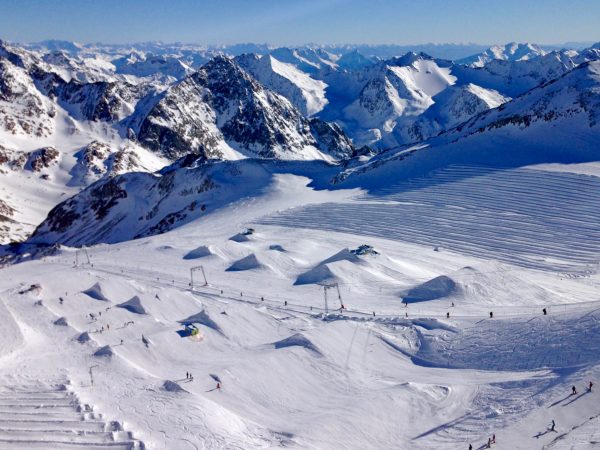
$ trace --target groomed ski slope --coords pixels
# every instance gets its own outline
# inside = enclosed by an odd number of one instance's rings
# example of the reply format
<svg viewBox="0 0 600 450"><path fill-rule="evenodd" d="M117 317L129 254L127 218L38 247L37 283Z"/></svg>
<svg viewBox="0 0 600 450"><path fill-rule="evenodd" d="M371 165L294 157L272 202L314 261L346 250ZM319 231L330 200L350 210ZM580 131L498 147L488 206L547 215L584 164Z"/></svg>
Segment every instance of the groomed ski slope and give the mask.
<svg viewBox="0 0 600 450"><path fill-rule="evenodd" d="M525 267L558 271L585 270L588 266L597 264L600 245L600 178L579 173L557 172L528 168L500 170L477 166L452 166L420 178L414 179L381 189L355 201L341 204L329 203L308 206L287 211L259 220L261 224L352 232L359 230L366 235L416 243L433 247L439 246L465 254L506 262Z"/></svg>
<svg viewBox="0 0 600 450"><path fill-rule="evenodd" d="M599 409L596 388L589 394L584 389L591 379L600 387L600 318L597 227L596 168L592 165L558 166L500 171L453 167L436 174L439 184L424 179L380 192L344 191L312 191L306 178L280 174L259 196L249 197L166 234L113 245L99 245L80 252L66 248L54 256L5 268L0 279L0 298L11 315L2 314L0 325L14 329L0 336L13 347L0 353L0 384L2 392L21 385L67 383L82 404L94 405L106 422L116 421L147 448L184 449L207 448L240 448L357 449L361 448L450 449L482 448L495 432L497 449L587 449L596 446ZM337 282L341 293L328 289L327 316L322 285ZM401 300L409 291L427 299L404 305ZM202 266L209 283L206 287L200 270L194 272L194 291L190 285L190 268ZM364 244L370 244L378 254L351 252ZM510 250L504 251L488 237L495 233ZM191 336L183 324L193 322L200 332ZM137 297L135 311L121 307ZM445 275L452 283L428 282ZM557 422L556 432L547 431L552 418ZM93 366L94 386L90 384L89 367ZM0 434L7 428L0 415ZM537 188L545 183L549 195ZM569 396L572 384L579 394Z"/></svg>

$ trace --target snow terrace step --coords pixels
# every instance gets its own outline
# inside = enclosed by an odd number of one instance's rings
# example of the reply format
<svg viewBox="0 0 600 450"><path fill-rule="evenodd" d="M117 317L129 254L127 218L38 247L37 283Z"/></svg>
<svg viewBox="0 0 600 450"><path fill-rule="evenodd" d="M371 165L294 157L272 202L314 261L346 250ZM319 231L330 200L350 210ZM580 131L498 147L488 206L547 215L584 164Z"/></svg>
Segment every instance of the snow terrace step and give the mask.
<svg viewBox="0 0 600 450"><path fill-rule="evenodd" d="M117 422L107 423L101 420L102 415L94 412L92 407L80 403L76 395L66 389L64 385L56 384L53 389L46 386L18 386L0 391L0 450L39 449L81 449L90 450L99 449L131 450L144 448L143 443L132 438L131 433L121 430L121 425Z"/></svg>
<svg viewBox="0 0 600 450"><path fill-rule="evenodd" d="M25 430L46 430L50 432L55 431L103 432L106 428L106 424L102 421L82 420L32 420L6 419L0 419L0 429Z"/></svg>
<svg viewBox="0 0 600 450"><path fill-rule="evenodd" d="M112 432L87 432L71 430L21 430L7 430L0 428L0 441L9 440L14 441L26 440L45 441L49 436L58 442L68 442L66 443L77 442L110 443L115 442L115 440Z"/></svg>
<svg viewBox="0 0 600 450"><path fill-rule="evenodd" d="M143 448L136 442L119 442L107 443L81 442L65 442L50 440L45 441L25 440L0 440L0 450L87 450L133 450Z"/></svg>

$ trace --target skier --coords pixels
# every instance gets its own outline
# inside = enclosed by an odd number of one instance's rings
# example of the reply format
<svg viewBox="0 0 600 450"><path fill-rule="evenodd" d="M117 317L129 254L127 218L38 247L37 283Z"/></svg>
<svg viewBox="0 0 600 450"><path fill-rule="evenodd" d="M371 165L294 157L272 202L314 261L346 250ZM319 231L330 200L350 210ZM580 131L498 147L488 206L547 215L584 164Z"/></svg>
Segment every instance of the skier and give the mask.
<svg viewBox="0 0 600 450"><path fill-rule="evenodd" d="M491 442L494 444L496 443L496 439L495 434L493 434Z"/></svg>
<svg viewBox="0 0 600 450"><path fill-rule="evenodd" d="M285 301L284 302L284 306L287 306L288 304L287 300Z"/></svg>
<svg viewBox="0 0 600 450"><path fill-rule="evenodd" d="M450 314L448 311L446 315L447 319L449 319L450 315Z"/></svg>
<svg viewBox="0 0 600 450"><path fill-rule="evenodd" d="M547 309L545 308L543 308L543 315L547 315Z"/></svg>
<svg viewBox="0 0 600 450"><path fill-rule="evenodd" d="M491 438L488 438L487 448L491 448Z"/></svg>
<svg viewBox="0 0 600 450"><path fill-rule="evenodd" d="M222 389L221 388L220 382L217 382L217 384L216 389L218 390Z"/></svg>
<svg viewBox="0 0 600 450"><path fill-rule="evenodd" d="M472 444L469 444L469 450L473 450L473 448Z"/></svg>
<svg viewBox="0 0 600 450"><path fill-rule="evenodd" d="M110 328L109 324L108 323L107 326L107 332Z"/></svg>
<svg viewBox="0 0 600 450"><path fill-rule="evenodd" d="M493 312L491 312L489 314L491 319L492 317L493 319Z"/></svg>
<svg viewBox="0 0 600 450"><path fill-rule="evenodd" d="M64 301L62 297L59 298L59 303L62 305Z"/></svg>
<svg viewBox="0 0 600 450"><path fill-rule="evenodd" d="M189 379L189 372L186 372L186 379Z"/></svg>
<svg viewBox="0 0 600 450"><path fill-rule="evenodd" d="M572 394L570 395L575 395L577 394L576 387L574 386L572 386Z"/></svg>
<svg viewBox="0 0 600 450"><path fill-rule="evenodd" d="M593 385L592 381L590 381L588 387L588 391L590 392L592 391L592 387Z"/></svg>
<svg viewBox="0 0 600 450"><path fill-rule="evenodd" d="M554 418L551 423L550 431L554 431L553 432L555 431L555 423Z"/></svg>

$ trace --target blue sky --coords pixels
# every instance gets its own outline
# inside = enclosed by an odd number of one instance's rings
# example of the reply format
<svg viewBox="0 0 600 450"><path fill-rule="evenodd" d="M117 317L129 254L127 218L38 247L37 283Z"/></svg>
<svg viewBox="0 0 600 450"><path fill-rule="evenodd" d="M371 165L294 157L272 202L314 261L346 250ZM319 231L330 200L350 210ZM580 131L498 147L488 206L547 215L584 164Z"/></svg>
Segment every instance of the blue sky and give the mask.
<svg viewBox="0 0 600 450"><path fill-rule="evenodd" d="M526 41L547 44L575 41L600 41L600 0L346 0L41 0L0 0L0 38L20 42L31 42L46 39L63 39L84 42L122 43L157 40L210 44L227 44L243 42L268 43L279 45L293 45L307 43L392 43L401 44L457 42L500 43L511 41Z"/></svg>

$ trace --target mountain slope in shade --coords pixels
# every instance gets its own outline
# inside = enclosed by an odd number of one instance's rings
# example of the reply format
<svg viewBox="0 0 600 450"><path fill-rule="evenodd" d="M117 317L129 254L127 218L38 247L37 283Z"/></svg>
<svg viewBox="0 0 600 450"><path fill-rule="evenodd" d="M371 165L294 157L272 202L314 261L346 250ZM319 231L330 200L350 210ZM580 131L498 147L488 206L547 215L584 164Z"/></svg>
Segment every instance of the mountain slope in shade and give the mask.
<svg viewBox="0 0 600 450"><path fill-rule="evenodd" d="M156 174L144 173L127 173L98 181L75 196L56 206L29 239L30 243L45 244L57 242L70 245L84 245L102 242L113 243L163 233L213 212L251 193L259 191L275 181L278 173L297 173L309 176L321 177L325 174L333 174L336 169L321 162L286 162L253 160L247 159L238 161L207 162L195 161L180 161Z"/></svg>

